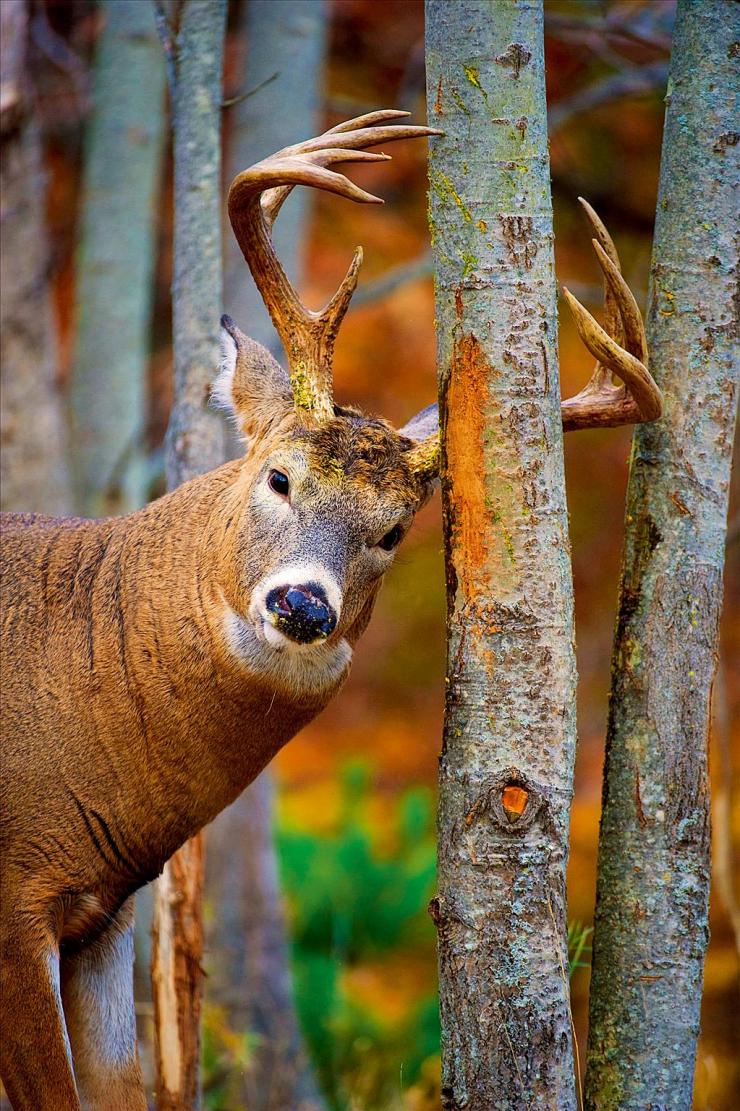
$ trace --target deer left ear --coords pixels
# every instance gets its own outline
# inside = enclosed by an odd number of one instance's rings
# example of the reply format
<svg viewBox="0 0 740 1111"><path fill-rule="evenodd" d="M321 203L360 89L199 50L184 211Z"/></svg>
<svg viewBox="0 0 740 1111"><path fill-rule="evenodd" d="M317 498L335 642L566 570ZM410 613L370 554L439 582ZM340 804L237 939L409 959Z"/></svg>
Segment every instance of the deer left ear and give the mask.
<svg viewBox="0 0 740 1111"><path fill-rule="evenodd" d="M264 347L243 334L231 318L225 315L221 319L221 360L219 373L211 388L211 398L214 404L226 411L246 437L257 436L273 422L283 416L293 408L293 397L288 374Z"/></svg>
<svg viewBox="0 0 740 1111"><path fill-rule="evenodd" d="M423 441L432 435L438 433L439 425L438 408L435 403L422 410L409 420L403 427L398 430L400 435L417 442Z"/></svg>
<svg viewBox="0 0 740 1111"><path fill-rule="evenodd" d="M439 422L437 405L433 404L418 413L399 430L399 434L413 441L413 446L409 448L406 457L413 472L424 481L434 483L439 479L440 457Z"/></svg>

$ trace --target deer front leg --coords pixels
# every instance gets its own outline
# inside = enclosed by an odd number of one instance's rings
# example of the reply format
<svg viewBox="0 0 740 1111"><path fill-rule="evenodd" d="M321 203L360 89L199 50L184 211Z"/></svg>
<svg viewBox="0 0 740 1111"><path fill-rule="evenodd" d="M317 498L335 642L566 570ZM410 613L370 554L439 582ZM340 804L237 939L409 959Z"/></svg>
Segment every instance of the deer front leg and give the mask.
<svg viewBox="0 0 740 1111"><path fill-rule="evenodd" d="M72 956L63 959L61 969L61 993L82 1107L87 1111L146 1111L147 1106L137 1051L133 990L133 900L128 900L103 934L91 944Z"/></svg>
<svg viewBox="0 0 740 1111"><path fill-rule="evenodd" d="M15 1111L79 1111L80 1105L72 1067L71 1057L61 1000L58 949L47 929L16 919L2 934L0 986L0 1076Z"/></svg>

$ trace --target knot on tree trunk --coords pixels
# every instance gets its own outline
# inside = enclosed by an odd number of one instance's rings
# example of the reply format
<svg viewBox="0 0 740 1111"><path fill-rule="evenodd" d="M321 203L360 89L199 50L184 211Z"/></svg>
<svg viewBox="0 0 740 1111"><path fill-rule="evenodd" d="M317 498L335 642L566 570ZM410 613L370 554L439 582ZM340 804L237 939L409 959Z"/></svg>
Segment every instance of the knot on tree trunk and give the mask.
<svg viewBox="0 0 740 1111"><path fill-rule="evenodd" d="M465 815L465 826L469 828L486 815L504 834L519 835L531 826L548 804L544 791L519 769L511 767L503 770L487 783Z"/></svg>

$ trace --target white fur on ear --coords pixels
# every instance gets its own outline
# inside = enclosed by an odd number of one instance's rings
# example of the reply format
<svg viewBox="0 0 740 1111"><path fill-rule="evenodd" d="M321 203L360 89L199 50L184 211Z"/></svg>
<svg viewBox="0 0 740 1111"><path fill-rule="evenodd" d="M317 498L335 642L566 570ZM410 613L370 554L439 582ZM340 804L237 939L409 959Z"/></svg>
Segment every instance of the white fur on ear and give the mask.
<svg viewBox="0 0 740 1111"><path fill-rule="evenodd" d="M211 400L214 406L224 410L233 420L237 419L233 395L233 385L238 351L235 339L223 325L220 332L220 357L219 372L211 387Z"/></svg>

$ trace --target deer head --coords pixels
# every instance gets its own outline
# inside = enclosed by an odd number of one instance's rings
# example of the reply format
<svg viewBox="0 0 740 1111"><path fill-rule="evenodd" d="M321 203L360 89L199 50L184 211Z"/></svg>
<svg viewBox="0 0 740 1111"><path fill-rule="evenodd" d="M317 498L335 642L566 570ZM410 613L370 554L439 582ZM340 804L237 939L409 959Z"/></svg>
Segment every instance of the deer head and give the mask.
<svg viewBox="0 0 740 1111"><path fill-rule="evenodd" d="M335 339L356 284L363 251L359 248L339 289L320 313L303 306L276 256L270 229L287 195L296 184L310 185L364 203L383 203L331 168L341 162L386 160L388 155L368 153L365 147L396 140L437 134L431 128L388 124L408 113L380 110L340 125L320 136L281 151L238 175L230 187L228 206L233 230L285 348L289 368L287 372L259 345L245 336L228 316L222 319L222 368L212 393L237 424L246 441L245 463L235 489L235 541L232 552L230 611L235 615L232 638L241 639L241 650L260 671L276 653L327 655L332 648L339 660L365 626L378 586L417 510L430 495L439 464L435 407L423 411L401 429L333 402L332 358Z"/></svg>
<svg viewBox="0 0 740 1111"><path fill-rule="evenodd" d="M357 282L363 252L358 248L339 289L320 313L304 307L278 260L271 239L271 227L292 187L307 184L362 203L383 203L332 168L339 163L387 160L387 154L370 153L364 148L400 139L440 134L431 128L390 124L408 114L385 109L336 126L320 136L282 150L238 175L230 187L228 207L233 230L285 349L289 368L287 372L259 345L246 337L228 316L222 319L223 363L213 396L227 409L245 437L247 448L235 517L239 520L230 604L234 613L246 615L251 634L247 655L264 666L264 652L353 643L366 624L378 586L414 516L429 495L441 465L437 407L430 406L397 431L386 421L334 404L332 373L333 346ZM565 291L583 340L599 360L593 379L577 397L562 402L564 430L651 420L661 414L661 394L646 368L647 352L640 312L619 270L619 260L610 237L591 207L583 203L595 234L594 245L606 279L606 331ZM622 378L623 385L612 384L613 373ZM246 643L243 623L238 636Z"/></svg>

